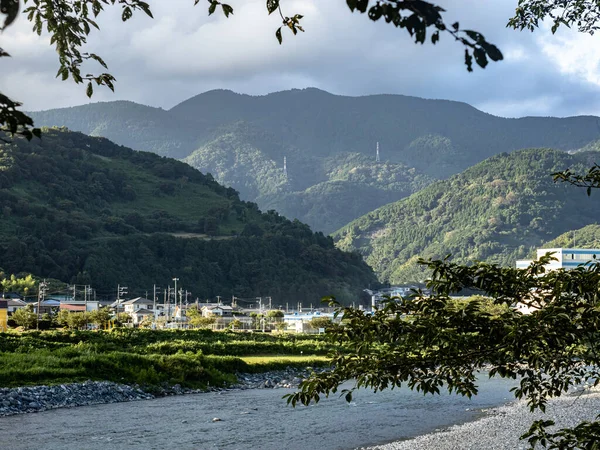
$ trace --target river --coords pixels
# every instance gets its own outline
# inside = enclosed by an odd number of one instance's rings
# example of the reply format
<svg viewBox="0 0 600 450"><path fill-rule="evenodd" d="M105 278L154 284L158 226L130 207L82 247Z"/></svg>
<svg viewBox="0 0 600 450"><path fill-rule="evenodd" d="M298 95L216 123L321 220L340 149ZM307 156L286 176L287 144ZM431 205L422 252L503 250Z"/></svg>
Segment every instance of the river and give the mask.
<svg viewBox="0 0 600 450"><path fill-rule="evenodd" d="M348 404L336 395L313 406L290 408L281 397L289 390L283 389L258 389L219 392L169 397L143 401L54 410L16 416L0 417L0 448L9 450L32 449L167 449L192 449L327 450L350 449L404 439L431 432L437 429L473 420L481 416L481 410L502 404L513 399L508 391L510 384L504 380L485 380L480 381L480 393L471 400L454 395L427 396L405 389L376 393L361 391L357 393L353 402ZM213 422L214 417L222 420Z"/></svg>

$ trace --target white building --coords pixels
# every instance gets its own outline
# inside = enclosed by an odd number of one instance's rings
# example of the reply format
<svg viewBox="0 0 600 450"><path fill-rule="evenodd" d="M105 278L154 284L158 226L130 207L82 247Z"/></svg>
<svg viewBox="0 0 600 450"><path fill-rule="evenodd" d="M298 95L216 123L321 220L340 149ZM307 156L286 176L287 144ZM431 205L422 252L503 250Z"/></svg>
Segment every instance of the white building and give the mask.
<svg viewBox="0 0 600 450"><path fill-rule="evenodd" d="M153 310L154 301L149 299L138 297L133 299L121 302L121 307L123 307L125 312L131 314L140 309L146 309Z"/></svg>
<svg viewBox="0 0 600 450"><path fill-rule="evenodd" d="M220 316L218 317L233 317L233 307L226 305L217 305L215 306L203 306L201 309L203 317Z"/></svg>
<svg viewBox="0 0 600 450"><path fill-rule="evenodd" d="M547 270L566 269L572 269L582 265L587 265L596 261L600 262L600 249L579 249L557 248L549 248L545 249L538 249L536 258L539 260L541 257L548 253L553 253L553 257L557 259L546 266ZM516 263L516 267L521 269L526 268L532 263L532 260L518 260Z"/></svg>
<svg viewBox="0 0 600 450"><path fill-rule="evenodd" d="M545 266L548 271L562 269L569 270L581 266L586 266L596 261L600 262L600 249L580 249L558 248L537 249L536 261L548 253L552 253L552 257L556 259ZM524 314L530 314L538 308L521 303L516 304L517 310ZM516 268L521 269L527 268L534 260L518 260L516 263Z"/></svg>

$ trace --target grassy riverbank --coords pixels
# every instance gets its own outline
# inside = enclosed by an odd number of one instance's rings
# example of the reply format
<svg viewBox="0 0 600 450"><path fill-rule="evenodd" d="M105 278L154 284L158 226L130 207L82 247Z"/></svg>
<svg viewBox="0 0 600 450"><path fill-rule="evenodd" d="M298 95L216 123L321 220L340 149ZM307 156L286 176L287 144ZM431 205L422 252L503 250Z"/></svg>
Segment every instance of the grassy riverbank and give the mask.
<svg viewBox="0 0 600 450"><path fill-rule="evenodd" d="M44 331L0 333L0 387L63 383L90 380L102 380L151 386L180 384L185 387L200 388L208 386L222 386L236 382L235 372L252 372L257 373L291 367L322 366L327 364L326 354L331 346L320 336L255 334L224 332L214 332L207 330L169 330L115 329L111 331Z"/></svg>

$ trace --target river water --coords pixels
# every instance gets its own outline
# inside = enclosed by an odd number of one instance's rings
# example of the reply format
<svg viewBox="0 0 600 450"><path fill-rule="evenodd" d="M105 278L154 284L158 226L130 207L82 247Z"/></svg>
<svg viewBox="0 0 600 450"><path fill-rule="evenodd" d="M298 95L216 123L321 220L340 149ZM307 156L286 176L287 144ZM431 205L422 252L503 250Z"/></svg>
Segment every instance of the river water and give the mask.
<svg viewBox="0 0 600 450"><path fill-rule="evenodd" d="M361 391L356 394L353 402L348 404L336 395L313 406L290 408L281 397L292 390L284 389L259 389L219 392L169 397L152 400L64 409L14 416L0 417L0 448L9 450L32 449L104 449L194 449L325 450L350 449L404 439L431 432L451 425L474 420L482 415L482 410L502 404L512 400L507 380L485 380L480 381L480 393L471 400L454 395L427 396L405 389L376 393ZM213 422L214 417L222 420Z"/></svg>

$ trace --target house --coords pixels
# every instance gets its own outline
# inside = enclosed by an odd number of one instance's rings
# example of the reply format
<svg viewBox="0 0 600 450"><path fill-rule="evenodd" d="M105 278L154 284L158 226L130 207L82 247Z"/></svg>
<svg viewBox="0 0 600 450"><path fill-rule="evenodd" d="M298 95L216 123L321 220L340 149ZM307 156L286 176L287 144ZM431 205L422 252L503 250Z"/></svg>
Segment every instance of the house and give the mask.
<svg viewBox="0 0 600 450"><path fill-rule="evenodd" d="M40 303L40 314L51 314L60 309L60 304L62 303L58 300L52 299L48 299L43 301ZM37 310L37 304L38 303L34 304L34 310L38 311Z"/></svg>
<svg viewBox="0 0 600 450"><path fill-rule="evenodd" d="M60 310L66 310L70 312L85 312L86 308L85 304L79 304L61 303L60 306Z"/></svg>
<svg viewBox="0 0 600 450"><path fill-rule="evenodd" d="M203 306L201 310L202 312L202 316L205 317L217 316L222 317L233 317L233 308L228 305L216 305L214 306Z"/></svg>
<svg viewBox="0 0 600 450"><path fill-rule="evenodd" d="M100 303L97 301L74 301L64 302L60 301L60 310L67 310L73 312L85 312L85 311L89 312L97 310L100 308Z"/></svg>
<svg viewBox="0 0 600 450"><path fill-rule="evenodd" d="M138 297L133 299L121 302L121 308L127 313L131 314L141 309L153 310L155 302L153 300L141 297Z"/></svg>
<svg viewBox="0 0 600 450"><path fill-rule="evenodd" d="M343 317L343 313L336 317L334 313L329 313L317 311L312 312L305 312L307 313L296 312L289 314L285 314L282 321L286 324L286 328L295 330L298 333L316 333L319 331L312 328L311 323L312 319L317 318L325 318L329 319L333 322L339 323Z"/></svg>
<svg viewBox="0 0 600 450"><path fill-rule="evenodd" d="M132 318L132 321L134 325L138 325L142 322L148 317L153 318L154 316L154 311L149 309L143 308L139 308L134 311L129 313Z"/></svg>
<svg viewBox="0 0 600 450"><path fill-rule="evenodd" d="M13 314L16 310L24 307L27 306L27 303L21 299L14 299L10 298L4 301L8 302L7 303L7 312L9 316Z"/></svg>

